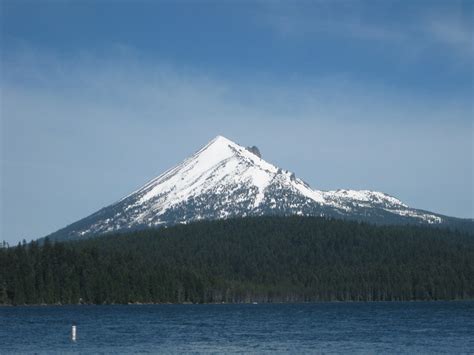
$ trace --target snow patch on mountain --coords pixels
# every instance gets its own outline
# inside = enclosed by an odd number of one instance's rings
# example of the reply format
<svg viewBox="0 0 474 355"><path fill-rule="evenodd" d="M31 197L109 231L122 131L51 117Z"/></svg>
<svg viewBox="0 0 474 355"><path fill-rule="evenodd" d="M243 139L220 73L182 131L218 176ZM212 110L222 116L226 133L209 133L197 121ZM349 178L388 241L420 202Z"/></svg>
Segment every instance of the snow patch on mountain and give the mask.
<svg viewBox="0 0 474 355"><path fill-rule="evenodd" d="M263 160L257 147L245 148L222 136L217 136L206 145L181 163L148 182L144 186L123 198L116 203L76 223L69 233L73 235L81 235L96 234L146 226L157 226L188 222L196 220L236 217L270 214L287 214L367 218L386 218L387 213L404 218L412 218L429 223L442 223L442 218L436 215L410 208L398 199L382 192L366 190L350 190L342 189L331 191L316 190L290 172L277 167Z"/></svg>

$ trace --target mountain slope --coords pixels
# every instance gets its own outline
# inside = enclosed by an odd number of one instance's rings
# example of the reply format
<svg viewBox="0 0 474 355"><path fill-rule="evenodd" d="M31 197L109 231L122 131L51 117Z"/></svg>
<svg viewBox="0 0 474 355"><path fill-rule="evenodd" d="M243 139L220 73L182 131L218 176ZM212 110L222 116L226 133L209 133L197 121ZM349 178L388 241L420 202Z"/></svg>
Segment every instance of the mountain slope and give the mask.
<svg viewBox="0 0 474 355"><path fill-rule="evenodd" d="M343 190L327 191L313 190L303 181L290 172L279 168L262 159L257 147L245 148L219 135L197 152L177 166L167 171L119 201L49 236L54 239L68 239L120 231L185 223L205 219L214 219L263 215L307 215L354 219L386 224L403 224L407 223L441 225L454 224L457 219L411 208L397 199L384 193L366 190Z"/></svg>

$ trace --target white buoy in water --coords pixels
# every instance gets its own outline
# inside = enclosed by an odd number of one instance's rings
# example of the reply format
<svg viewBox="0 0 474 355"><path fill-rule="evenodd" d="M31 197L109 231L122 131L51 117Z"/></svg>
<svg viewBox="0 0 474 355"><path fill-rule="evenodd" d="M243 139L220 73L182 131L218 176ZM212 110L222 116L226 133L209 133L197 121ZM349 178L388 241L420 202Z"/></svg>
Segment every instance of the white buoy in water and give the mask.
<svg viewBox="0 0 474 355"><path fill-rule="evenodd" d="M72 341L76 341L76 326L74 323L72 326L71 335L71 339Z"/></svg>

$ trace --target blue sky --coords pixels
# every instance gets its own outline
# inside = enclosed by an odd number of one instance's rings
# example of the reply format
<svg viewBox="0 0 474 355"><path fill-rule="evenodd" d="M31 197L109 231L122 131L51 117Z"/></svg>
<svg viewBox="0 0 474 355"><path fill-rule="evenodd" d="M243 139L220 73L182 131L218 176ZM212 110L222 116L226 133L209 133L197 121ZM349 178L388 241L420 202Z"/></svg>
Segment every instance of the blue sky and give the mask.
<svg viewBox="0 0 474 355"><path fill-rule="evenodd" d="M473 58L473 1L214 1L1 1L1 173L0 238L9 242L40 237L108 205L191 154L219 133L241 144L259 146L265 159L293 172L317 189L349 188L382 190L399 198L411 206L458 217L473 217Z"/></svg>

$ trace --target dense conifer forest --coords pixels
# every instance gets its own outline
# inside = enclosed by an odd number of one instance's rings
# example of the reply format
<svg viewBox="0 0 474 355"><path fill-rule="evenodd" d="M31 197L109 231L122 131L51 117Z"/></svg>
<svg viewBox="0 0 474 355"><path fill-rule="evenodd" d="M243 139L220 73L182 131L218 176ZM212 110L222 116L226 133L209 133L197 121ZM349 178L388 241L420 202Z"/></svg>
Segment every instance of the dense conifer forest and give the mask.
<svg viewBox="0 0 474 355"><path fill-rule="evenodd" d="M0 304L86 304L191 302L195 303L228 302L302 302L327 301L449 300L474 298L474 237L464 233L432 228L408 226L375 226L361 223L308 217L259 217L197 223L153 230L148 230L65 243L53 243L48 240L0 248Z"/></svg>

